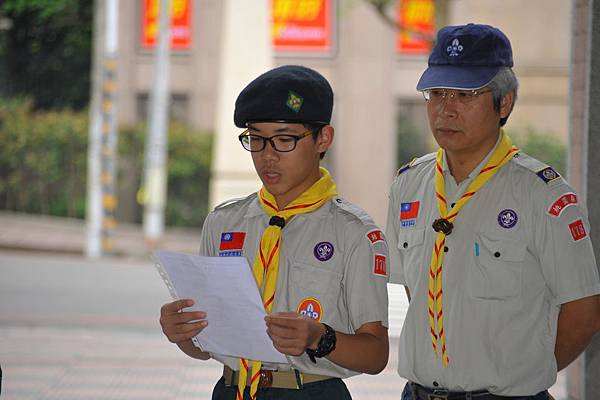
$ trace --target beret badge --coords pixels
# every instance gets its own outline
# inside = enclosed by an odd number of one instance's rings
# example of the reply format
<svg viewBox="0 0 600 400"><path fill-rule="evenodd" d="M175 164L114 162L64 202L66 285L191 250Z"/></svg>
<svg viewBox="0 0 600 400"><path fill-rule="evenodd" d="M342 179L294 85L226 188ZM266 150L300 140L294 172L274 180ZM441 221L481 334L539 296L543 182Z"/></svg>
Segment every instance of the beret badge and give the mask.
<svg viewBox="0 0 600 400"><path fill-rule="evenodd" d="M291 91L288 91L288 97L286 103L287 107L288 107L293 111L297 113L299 112L302 106L303 102L303 98L295 93Z"/></svg>

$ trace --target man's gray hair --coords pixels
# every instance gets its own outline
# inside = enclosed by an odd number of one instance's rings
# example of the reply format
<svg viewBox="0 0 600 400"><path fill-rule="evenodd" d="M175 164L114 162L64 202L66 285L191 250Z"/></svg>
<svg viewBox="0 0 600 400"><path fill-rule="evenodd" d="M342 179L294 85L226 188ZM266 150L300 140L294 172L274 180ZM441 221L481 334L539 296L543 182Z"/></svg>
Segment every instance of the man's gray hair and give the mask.
<svg viewBox="0 0 600 400"><path fill-rule="evenodd" d="M494 109L499 113L502 98L508 93L513 92L514 94L513 103L511 109L506 117L500 119L500 126L504 126L516 102L517 98L518 87L519 85L516 76L511 67L502 67L489 84L487 85L491 90L493 98Z"/></svg>

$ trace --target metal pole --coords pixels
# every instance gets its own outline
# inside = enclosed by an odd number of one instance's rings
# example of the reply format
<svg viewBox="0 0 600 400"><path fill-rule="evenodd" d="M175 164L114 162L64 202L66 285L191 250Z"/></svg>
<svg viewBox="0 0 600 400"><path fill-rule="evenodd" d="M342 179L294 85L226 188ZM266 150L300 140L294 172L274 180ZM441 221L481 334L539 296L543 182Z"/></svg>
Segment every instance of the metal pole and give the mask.
<svg viewBox="0 0 600 400"><path fill-rule="evenodd" d="M112 253L113 247L112 237L114 232L115 222L114 214L116 207L116 169L117 127L116 110L114 104L114 96L116 84L116 68L118 44L118 0L97 0L95 10L95 39L92 104L90 114L90 140L88 154L88 207L87 211L88 237L86 249L86 254L90 257L94 258Z"/></svg>
<svg viewBox="0 0 600 400"><path fill-rule="evenodd" d="M100 182L100 163L101 117L100 113L101 81L101 61L103 57L104 17L103 4L102 0L96 0L94 6L94 21L92 79L90 114L87 173L87 190L86 213L87 232L86 251L86 256L90 258L98 258L101 254L101 215L102 217Z"/></svg>
<svg viewBox="0 0 600 400"><path fill-rule="evenodd" d="M117 123L114 93L116 88L116 74L118 39L118 0L106 0L106 30L105 53L103 65L102 104L102 123L101 127L102 137L101 164L102 169L100 178L102 190L102 203L103 207L101 241L103 255L109 255L113 253L113 243L114 229L116 225L115 218L115 212L117 204L116 191L116 185L117 131Z"/></svg>
<svg viewBox="0 0 600 400"><path fill-rule="evenodd" d="M146 242L152 246L156 246L162 237L164 230L164 211L166 200L167 178L166 170L167 148L168 141L167 134L168 109L169 105L169 67L170 45L170 20L171 0L156 0L160 1L159 14L159 26L158 39L155 54L155 64L153 88L149 106L149 118L148 137L146 146L144 188L143 192L144 208L143 228Z"/></svg>

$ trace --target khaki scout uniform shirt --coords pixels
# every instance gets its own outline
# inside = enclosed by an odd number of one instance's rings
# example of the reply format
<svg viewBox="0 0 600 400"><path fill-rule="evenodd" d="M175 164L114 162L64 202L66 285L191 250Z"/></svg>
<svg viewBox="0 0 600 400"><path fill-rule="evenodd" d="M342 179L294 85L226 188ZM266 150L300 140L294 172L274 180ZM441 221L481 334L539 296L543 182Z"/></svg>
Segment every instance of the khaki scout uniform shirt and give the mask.
<svg viewBox="0 0 600 400"><path fill-rule="evenodd" d="M436 233L430 225L439 217L434 191L435 169L435 153L425 156L400 171L391 188L386 236L390 250L391 282L403 284L410 289L411 300L399 343L399 375L422 385L462 391L487 390L495 394L509 396L531 395L548 388L555 382L557 369L554 353L559 306L563 303L600 293L599 279L589 234L590 228L580 200L567 183L550 168L538 161L522 153L507 162L476 194L457 215L452 233L447 236L442 271L444 327L450 363L448 369L434 354L431 342L427 302L429 266ZM485 164L491 154L458 186L443 160L448 206L457 201Z"/></svg>
<svg viewBox="0 0 600 400"><path fill-rule="evenodd" d="M277 285L273 312L291 311L306 315L328 324L336 331L352 334L365 323L379 321L388 327L387 268L388 249L383 235L364 211L338 197L334 197L312 213L299 214L291 218L283 229ZM268 225L269 217L263 210L255 193L242 200L218 207L207 217L203 228L200 254L208 256L245 256L252 267L262 233ZM302 372L345 378L358 373L338 366L325 358L317 359L316 365L305 355L297 357L287 356L289 364L263 364L263 368L277 370L297 369ZM211 356L234 370L239 370L238 359L214 354Z"/></svg>

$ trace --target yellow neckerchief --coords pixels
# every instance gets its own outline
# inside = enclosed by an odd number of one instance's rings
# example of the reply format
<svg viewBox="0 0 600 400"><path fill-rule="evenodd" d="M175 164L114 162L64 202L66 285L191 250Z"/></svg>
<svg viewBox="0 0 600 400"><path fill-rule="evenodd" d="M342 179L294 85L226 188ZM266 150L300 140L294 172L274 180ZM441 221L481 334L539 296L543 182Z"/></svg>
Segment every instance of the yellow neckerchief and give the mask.
<svg viewBox="0 0 600 400"><path fill-rule="evenodd" d="M322 177L297 198L280 211L274 197L264 186L259 192L258 199L263 209L271 218L269 225L263 232L258 250L253 265L253 273L258 287L262 294L263 306L269 314L274 303L279 263L279 258L282 236L282 229L287 221L294 215L311 212L321 207L324 203L337 194L336 186L328 171L321 166L320 171ZM239 400L243 399L243 395L249 370L249 361L241 357L237 395ZM252 374L250 382L250 397L255 400L260 375L261 362L252 360Z"/></svg>
<svg viewBox="0 0 600 400"><path fill-rule="evenodd" d="M512 142L509 136L501 129L501 138L497 147L481 170L449 212L447 210L447 201L445 195L445 182L442 163L444 154L442 149L438 150L436 158L435 185L437 204L440 218L434 222L433 227L438 232L436 238L432 253L429 276L428 309L431 339L436 358L438 357L437 341L439 337L442 355L442 360L446 368L449 364L443 325L442 266L444 253L445 237L452 231L452 224L459 212L478 190L486 184L504 164L508 162L519 150Z"/></svg>

